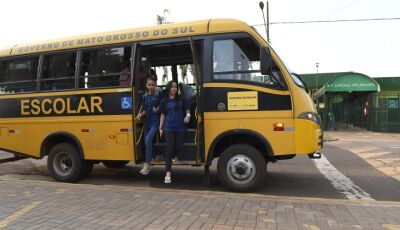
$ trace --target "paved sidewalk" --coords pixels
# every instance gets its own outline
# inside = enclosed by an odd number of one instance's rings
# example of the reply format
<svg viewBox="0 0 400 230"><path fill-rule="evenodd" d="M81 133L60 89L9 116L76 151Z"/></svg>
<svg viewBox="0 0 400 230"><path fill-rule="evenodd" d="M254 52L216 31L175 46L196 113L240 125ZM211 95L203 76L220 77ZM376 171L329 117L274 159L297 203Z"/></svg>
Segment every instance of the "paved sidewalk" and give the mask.
<svg viewBox="0 0 400 230"><path fill-rule="evenodd" d="M400 134L371 132L367 131L328 131L324 133L329 139L334 140L336 139L341 141L332 141L327 143L332 145L352 152L368 162L371 165L386 174L399 181L400 181Z"/></svg>
<svg viewBox="0 0 400 230"><path fill-rule="evenodd" d="M300 229L400 229L400 203L390 202L353 202L342 200L316 199L302 199L221 192L183 192L179 190L165 189L146 189L111 186L103 186L31 181L12 181L2 180L0 184L0 228L11 229L162 229Z"/></svg>

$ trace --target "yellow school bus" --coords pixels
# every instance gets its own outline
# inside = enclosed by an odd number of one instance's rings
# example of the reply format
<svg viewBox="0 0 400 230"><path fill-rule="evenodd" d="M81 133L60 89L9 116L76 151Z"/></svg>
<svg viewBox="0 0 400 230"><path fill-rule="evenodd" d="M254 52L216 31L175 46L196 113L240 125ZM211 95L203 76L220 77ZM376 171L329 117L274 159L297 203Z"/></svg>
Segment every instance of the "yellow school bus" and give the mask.
<svg viewBox="0 0 400 230"><path fill-rule="evenodd" d="M75 182L90 175L94 164L101 162L108 167L122 167L129 163L140 164L144 161L143 134L143 121L135 119L140 111L145 79L152 69L157 71L159 82L169 80L179 81L180 94L189 102L192 114L182 152L178 156L180 165L203 166L206 180L209 176L209 169L214 159L218 158L217 168L219 180L227 188L234 191L251 191L261 187L265 179L267 163L292 158L296 155L308 155L311 159L320 156L318 150L322 148L322 134L319 117L302 81L288 69L270 46L252 27L240 21L229 19L213 19L201 21L177 23L72 37L55 40L16 45L11 48L0 50L0 149L20 156L40 159L47 156L48 171L57 181ZM165 142L157 137L154 143L157 152L162 156L165 150ZM179 70L190 69L190 75ZM153 164L163 164L162 160Z"/></svg>

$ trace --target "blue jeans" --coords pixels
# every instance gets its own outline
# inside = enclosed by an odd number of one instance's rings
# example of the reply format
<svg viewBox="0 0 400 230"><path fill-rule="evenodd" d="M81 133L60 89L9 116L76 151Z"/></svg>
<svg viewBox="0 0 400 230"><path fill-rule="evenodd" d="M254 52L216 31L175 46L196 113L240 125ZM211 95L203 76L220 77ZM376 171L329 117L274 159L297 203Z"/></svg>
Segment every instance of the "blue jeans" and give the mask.
<svg viewBox="0 0 400 230"><path fill-rule="evenodd" d="M156 134L157 134L158 128L157 126L152 126L150 127L145 127L145 140L146 158L146 163L151 163L152 158L153 154L153 141Z"/></svg>

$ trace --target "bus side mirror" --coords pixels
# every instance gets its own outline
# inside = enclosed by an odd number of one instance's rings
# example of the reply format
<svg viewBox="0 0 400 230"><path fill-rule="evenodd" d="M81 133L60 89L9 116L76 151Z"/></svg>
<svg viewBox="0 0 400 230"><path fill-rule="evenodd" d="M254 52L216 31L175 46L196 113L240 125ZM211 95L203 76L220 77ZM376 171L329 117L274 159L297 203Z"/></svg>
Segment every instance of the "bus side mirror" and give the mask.
<svg viewBox="0 0 400 230"><path fill-rule="evenodd" d="M272 62L270 53L268 48L266 47L261 47L260 54L261 73L263 75L268 75L270 74Z"/></svg>

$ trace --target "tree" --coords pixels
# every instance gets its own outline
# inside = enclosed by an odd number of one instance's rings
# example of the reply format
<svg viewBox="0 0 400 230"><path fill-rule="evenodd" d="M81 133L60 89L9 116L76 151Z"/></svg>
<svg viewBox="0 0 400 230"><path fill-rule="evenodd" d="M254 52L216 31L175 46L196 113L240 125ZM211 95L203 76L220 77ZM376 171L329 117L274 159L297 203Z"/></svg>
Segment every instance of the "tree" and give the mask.
<svg viewBox="0 0 400 230"><path fill-rule="evenodd" d="M182 79L186 84L188 83L187 74L188 69L188 65L179 65L179 66L181 73Z"/></svg>
<svg viewBox="0 0 400 230"><path fill-rule="evenodd" d="M160 25L161 24L167 24L166 12L167 14L171 14L169 12L169 9L164 9L162 17L161 15L156 15L157 19L156 17L156 24Z"/></svg>
<svg viewBox="0 0 400 230"><path fill-rule="evenodd" d="M164 15L156 15L156 24L158 25L165 24L167 23L167 19L166 14L169 14L169 9L164 9L163 14ZM164 66L163 68L162 66L163 72L162 80L163 82L167 81L168 77L168 70L166 66Z"/></svg>

